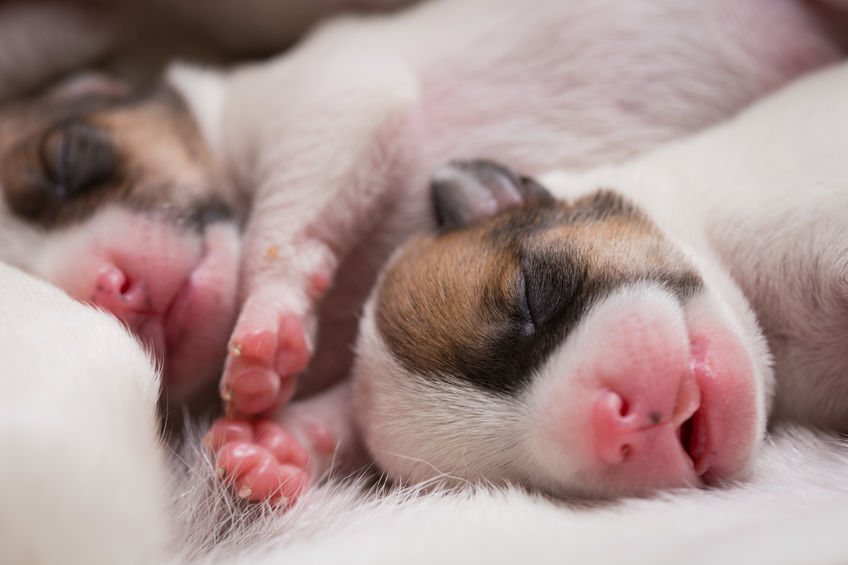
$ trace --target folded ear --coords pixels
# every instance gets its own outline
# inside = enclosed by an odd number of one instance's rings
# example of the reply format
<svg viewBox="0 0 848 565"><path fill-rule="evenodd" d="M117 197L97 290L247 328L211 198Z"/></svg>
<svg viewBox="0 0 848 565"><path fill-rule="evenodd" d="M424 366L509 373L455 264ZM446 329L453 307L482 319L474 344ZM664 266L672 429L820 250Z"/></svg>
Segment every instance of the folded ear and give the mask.
<svg viewBox="0 0 848 565"><path fill-rule="evenodd" d="M547 190L530 178L515 174L507 168L495 162L482 160L452 162L438 168L431 177L431 190L437 222L440 227L448 229L461 228L481 219L496 215L508 209L522 206L532 202L553 202L553 198Z"/></svg>

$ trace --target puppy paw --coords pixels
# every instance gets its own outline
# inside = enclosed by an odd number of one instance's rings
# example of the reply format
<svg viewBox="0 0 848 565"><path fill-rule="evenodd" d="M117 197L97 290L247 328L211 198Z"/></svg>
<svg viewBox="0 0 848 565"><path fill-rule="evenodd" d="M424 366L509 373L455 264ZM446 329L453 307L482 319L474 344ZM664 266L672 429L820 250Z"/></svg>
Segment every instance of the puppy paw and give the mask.
<svg viewBox="0 0 848 565"><path fill-rule="evenodd" d="M309 341L300 315L285 312L275 315L273 307L268 308L256 307L248 303L241 316L229 344L229 353L221 384L221 395L226 404L228 414L255 415L266 413L286 403L293 396L296 386L296 377L308 364L310 357Z"/></svg>
<svg viewBox="0 0 848 565"><path fill-rule="evenodd" d="M205 437L204 443L215 455L219 478L231 487L239 498L255 502L267 500L279 506L288 506L294 503L298 497L309 485L308 468L309 458L304 448L282 426L268 419L253 421L223 418L215 423Z"/></svg>

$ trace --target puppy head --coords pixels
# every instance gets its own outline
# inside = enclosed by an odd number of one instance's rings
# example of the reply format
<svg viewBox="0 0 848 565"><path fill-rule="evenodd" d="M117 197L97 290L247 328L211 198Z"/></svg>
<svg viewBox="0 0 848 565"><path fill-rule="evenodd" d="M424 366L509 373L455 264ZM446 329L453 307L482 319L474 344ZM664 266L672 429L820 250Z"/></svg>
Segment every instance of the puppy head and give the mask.
<svg viewBox="0 0 848 565"><path fill-rule="evenodd" d="M449 166L436 174L433 189L441 231L412 240L389 263L365 310L355 371L358 414L371 452L389 474L401 480L420 481L434 476L518 483L560 495L602 496L645 493L657 488L696 485L735 477L747 467L763 432L763 363L755 359L760 336L748 336L700 271L636 206L614 192L601 190L572 201L555 200L537 184L492 163L474 162Z"/></svg>
<svg viewBox="0 0 848 565"><path fill-rule="evenodd" d="M234 316L238 253L237 218L240 214L234 192L217 174L210 155L184 103L173 89L163 86L143 95L112 79L88 75L70 81L32 99L16 102L0 109L0 249L0 258L64 288L71 296L112 312L133 330L162 363L169 396L178 398L218 371Z"/></svg>

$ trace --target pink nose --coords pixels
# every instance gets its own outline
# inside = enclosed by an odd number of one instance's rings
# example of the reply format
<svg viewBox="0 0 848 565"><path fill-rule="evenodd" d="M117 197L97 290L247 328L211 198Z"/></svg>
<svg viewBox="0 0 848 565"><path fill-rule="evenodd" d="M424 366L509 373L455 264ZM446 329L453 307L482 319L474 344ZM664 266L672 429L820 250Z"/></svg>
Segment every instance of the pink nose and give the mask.
<svg viewBox="0 0 848 565"><path fill-rule="evenodd" d="M93 303L106 309L123 321L132 326L139 316L145 316L151 314L150 296L147 285L144 281L130 281L124 271L114 266L109 266L101 271L95 281L95 287L92 299Z"/></svg>
<svg viewBox="0 0 848 565"><path fill-rule="evenodd" d="M629 401L617 393L606 389L595 402L593 413L594 445L596 457L605 463L615 465L623 462L636 453L640 453L646 449L654 434L650 433L662 421L660 412L653 412L639 399Z"/></svg>

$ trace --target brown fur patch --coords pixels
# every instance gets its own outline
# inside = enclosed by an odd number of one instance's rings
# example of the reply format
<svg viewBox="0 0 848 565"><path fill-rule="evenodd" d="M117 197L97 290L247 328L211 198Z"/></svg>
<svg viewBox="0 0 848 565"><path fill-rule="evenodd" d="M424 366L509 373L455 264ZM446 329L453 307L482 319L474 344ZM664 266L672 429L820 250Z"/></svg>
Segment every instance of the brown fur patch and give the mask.
<svg viewBox="0 0 848 565"><path fill-rule="evenodd" d="M683 300L701 288L700 278L650 220L629 202L609 191L601 191L572 203L537 204L510 211L464 229L416 238L396 257L384 273L377 297L377 327L390 349L409 371L437 378L462 378L494 393L514 393L529 381L532 373L565 337L592 304L618 287L635 281L655 281Z"/></svg>
<svg viewBox="0 0 848 565"><path fill-rule="evenodd" d="M19 217L47 229L84 220L106 203L117 202L133 209L161 214L170 220L188 224L212 217L231 215L235 200L234 192L220 180L210 154L185 104L172 89L161 88L145 96L94 96L72 99L47 95L6 109L0 117L0 184L8 208Z"/></svg>

